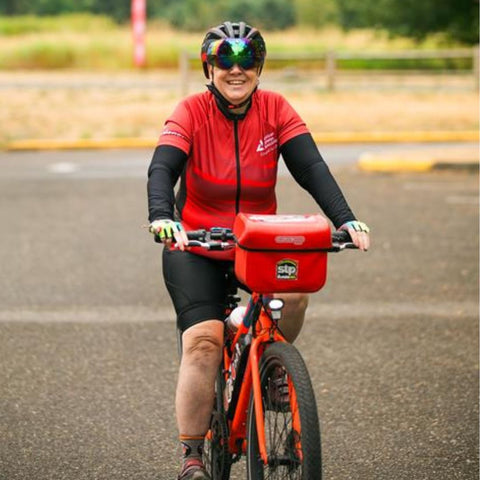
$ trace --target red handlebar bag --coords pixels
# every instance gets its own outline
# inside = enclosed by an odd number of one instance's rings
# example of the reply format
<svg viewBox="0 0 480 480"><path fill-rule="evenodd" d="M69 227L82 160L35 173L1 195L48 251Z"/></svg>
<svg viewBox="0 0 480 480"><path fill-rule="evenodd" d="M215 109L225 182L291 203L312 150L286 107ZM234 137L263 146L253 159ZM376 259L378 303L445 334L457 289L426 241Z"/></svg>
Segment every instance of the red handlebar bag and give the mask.
<svg viewBox="0 0 480 480"><path fill-rule="evenodd" d="M326 281L327 261L327 251L331 246L331 235L329 223L323 215L260 215L239 213L236 217L233 230L237 240L235 255L235 272L238 279L252 290L261 293L300 292L313 292L322 288Z"/></svg>

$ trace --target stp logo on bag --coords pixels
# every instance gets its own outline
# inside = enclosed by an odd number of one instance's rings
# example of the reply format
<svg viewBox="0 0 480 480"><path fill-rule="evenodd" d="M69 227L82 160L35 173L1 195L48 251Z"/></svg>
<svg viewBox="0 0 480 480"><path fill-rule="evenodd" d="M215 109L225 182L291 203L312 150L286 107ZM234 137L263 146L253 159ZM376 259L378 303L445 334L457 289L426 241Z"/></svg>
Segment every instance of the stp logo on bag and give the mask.
<svg viewBox="0 0 480 480"><path fill-rule="evenodd" d="M280 280L297 280L298 276L298 266L296 261L288 259L284 259L276 263L276 278Z"/></svg>

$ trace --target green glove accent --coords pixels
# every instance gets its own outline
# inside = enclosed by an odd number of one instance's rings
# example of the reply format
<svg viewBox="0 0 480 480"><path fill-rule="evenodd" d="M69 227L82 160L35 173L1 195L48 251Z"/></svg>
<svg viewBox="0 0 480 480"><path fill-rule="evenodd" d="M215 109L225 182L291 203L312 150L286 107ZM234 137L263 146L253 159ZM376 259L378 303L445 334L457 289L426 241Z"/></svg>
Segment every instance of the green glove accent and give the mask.
<svg viewBox="0 0 480 480"><path fill-rule="evenodd" d="M357 232L362 232L369 233L370 231L369 227L364 223L359 221L349 221L344 224L340 229L346 229L350 228L356 231Z"/></svg>
<svg viewBox="0 0 480 480"><path fill-rule="evenodd" d="M149 228L150 232L159 237L161 241L168 239L174 239L175 233L182 231L183 227L180 222L172 221L174 220L165 219L163 220L156 220L150 224Z"/></svg>

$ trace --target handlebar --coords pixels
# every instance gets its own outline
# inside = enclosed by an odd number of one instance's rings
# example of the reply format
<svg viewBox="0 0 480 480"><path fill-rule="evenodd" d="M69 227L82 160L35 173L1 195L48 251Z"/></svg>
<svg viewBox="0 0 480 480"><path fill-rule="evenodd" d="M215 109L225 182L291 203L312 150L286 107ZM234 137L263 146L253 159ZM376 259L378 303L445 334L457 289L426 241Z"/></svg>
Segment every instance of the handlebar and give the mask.
<svg viewBox="0 0 480 480"><path fill-rule="evenodd" d="M341 251L345 249L359 249L356 245L352 243L351 235L345 230L338 230L333 232L332 233L332 247L328 251L332 252L336 252Z"/></svg>
<svg viewBox="0 0 480 480"><path fill-rule="evenodd" d="M191 231L186 232L189 240L188 247L200 247L212 251L226 250L234 248L236 243L236 237L230 229L218 227L215 227L209 230L204 229ZM352 242L348 231L341 230L332 232L332 246L324 250L327 252L338 252L347 249L358 249Z"/></svg>
<svg viewBox="0 0 480 480"><path fill-rule="evenodd" d="M235 247L236 240L234 234L230 229L217 227L214 227L209 230L201 229L202 230L186 231L189 240L188 247L201 247L208 250L227 250Z"/></svg>
<svg viewBox="0 0 480 480"><path fill-rule="evenodd" d="M202 242L218 240L223 241L231 241L235 242L235 237L231 229L218 227L214 227L209 230L203 229L191 231L186 231L187 235L190 240L197 240Z"/></svg>

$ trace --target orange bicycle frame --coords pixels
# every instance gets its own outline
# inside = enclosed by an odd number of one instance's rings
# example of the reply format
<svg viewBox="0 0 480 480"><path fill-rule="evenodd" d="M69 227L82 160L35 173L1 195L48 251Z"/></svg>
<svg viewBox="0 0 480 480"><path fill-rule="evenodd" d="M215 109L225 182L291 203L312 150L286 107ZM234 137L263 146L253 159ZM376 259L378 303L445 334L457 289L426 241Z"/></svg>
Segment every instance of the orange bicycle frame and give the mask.
<svg viewBox="0 0 480 480"><path fill-rule="evenodd" d="M260 373L260 359L267 344L274 342L287 342L263 307L254 326L253 336L246 367L243 377L238 399L233 418L230 424L229 447L230 451L236 453L240 446L241 452L245 450L246 427L247 413L252 390L256 424L258 437L259 451L265 465L268 461L265 436ZM249 327L241 324L232 342L232 348L248 331ZM225 368L231 364L231 358L226 346L224 352ZM252 297L253 303L263 302L259 294L253 293Z"/></svg>

